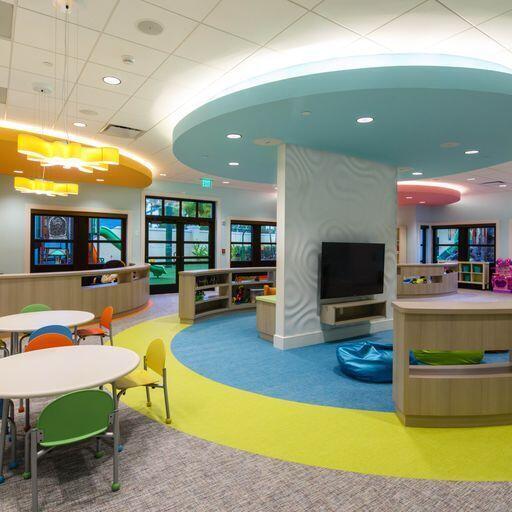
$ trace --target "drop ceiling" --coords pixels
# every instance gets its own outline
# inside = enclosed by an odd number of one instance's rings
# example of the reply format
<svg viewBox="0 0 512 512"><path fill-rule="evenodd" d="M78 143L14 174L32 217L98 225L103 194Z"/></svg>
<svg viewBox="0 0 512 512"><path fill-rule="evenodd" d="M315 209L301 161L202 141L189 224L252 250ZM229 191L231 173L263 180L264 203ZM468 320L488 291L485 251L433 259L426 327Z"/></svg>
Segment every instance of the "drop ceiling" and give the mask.
<svg viewBox="0 0 512 512"><path fill-rule="evenodd" d="M0 105L0 115L8 120L40 124L34 84L50 84L53 90L47 104L48 121L61 130L64 126L64 106L70 121L86 121L87 127L74 132L112 144L119 144L157 164L155 178L197 183L202 174L179 163L172 154L171 131L183 115L224 89L251 77L300 63L337 57L366 54L423 52L452 54L484 59L512 67L512 3L507 0L241 0L76 0L77 9L70 14L70 38L73 58L68 58L69 84L62 84L64 22L60 11L56 20L52 0L10 0L0 3L0 14L13 6L12 36L0 37L0 87L7 87L7 103ZM132 141L99 134L100 130L108 123L141 129L146 133ZM140 20L158 21L164 29L160 35L146 35L136 28ZM109 74L122 79L120 86L107 86L101 79ZM232 180L228 186L254 186ZM125 55L133 56L133 64L122 63Z"/></svg>

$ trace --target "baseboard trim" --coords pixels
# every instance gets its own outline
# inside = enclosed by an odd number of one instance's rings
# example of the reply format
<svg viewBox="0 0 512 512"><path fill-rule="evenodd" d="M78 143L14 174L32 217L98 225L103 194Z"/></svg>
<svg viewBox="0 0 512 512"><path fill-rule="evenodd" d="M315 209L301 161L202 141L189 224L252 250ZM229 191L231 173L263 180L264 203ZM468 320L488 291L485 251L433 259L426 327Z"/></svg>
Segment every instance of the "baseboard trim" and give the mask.
<svg viewBox="0 0 512 512"><path fill-rule="evenodd" d="M273 344L275 348L282 350L297 348L333 341L346 339L356 336L372 334L378 332L393 329L393 318L388 319L378 320L367 323L316 331L308 333L282 337L278 335L274 335L273 340Z"/></svg>

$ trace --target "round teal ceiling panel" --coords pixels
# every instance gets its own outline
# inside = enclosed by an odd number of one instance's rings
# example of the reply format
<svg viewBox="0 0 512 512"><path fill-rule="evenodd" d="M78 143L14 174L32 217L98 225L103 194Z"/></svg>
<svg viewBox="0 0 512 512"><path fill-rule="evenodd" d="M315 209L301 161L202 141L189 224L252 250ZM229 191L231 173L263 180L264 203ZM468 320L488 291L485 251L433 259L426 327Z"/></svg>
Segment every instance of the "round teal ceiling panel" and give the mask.
<svg viewBox="0 0 512 512"><path fill-rule="evenodd" d="M281 71L277 81L271 76L263 77L256 85L248 84L246 88L229 93L205 104L181 120L173 132L173 147L176 157L185 164L206 173L228 178L265 183L276 183L277 145L260 145L263 138L325 151L335 152L422 172L424 179L487 167L512 160L512 75L509 69L481 61L434 55L430 56L382 56L344 61L330 61L324 66L318 64ZM373 122L363 124L356 121L364 117L373 117ZM241 134L241 139L230 139L225 136L232 133ZM400 178L416 178L410 173Z"/></svg>

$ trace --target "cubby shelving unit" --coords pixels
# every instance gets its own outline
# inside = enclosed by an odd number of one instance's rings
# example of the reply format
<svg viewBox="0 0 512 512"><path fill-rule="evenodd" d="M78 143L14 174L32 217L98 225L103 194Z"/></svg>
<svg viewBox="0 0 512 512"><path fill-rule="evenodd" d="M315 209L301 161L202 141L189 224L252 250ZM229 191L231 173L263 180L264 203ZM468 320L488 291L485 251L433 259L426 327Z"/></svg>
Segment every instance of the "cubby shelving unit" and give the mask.
<svg viewBox="0 0 512 512"><path fill-rule="evenodd" d="M480 286L484 290L489 289L489 262L474 262L458 261L458 283L463 284L467 284Z"/></svg>
<svg viewBox="0 0 512 512"><path fill-rule="evenodd" d="M264 285L275 286L275 267L250 267L248 268L213 269L204 270L184 271L179 273L179 315L182 322L192 323L197 319L207 316L225 312L255 308L256 305L251 294L251 289L262 289Z"/></svg>
<svg viewBox="0 0 512 512"><path fill-rule="evenodd" d="M458 283L458 266L456 262L446 263L422 264L399 264L397 267L397 295L399 298L410 297L424 297L453 294L457 293Z"/></svg>

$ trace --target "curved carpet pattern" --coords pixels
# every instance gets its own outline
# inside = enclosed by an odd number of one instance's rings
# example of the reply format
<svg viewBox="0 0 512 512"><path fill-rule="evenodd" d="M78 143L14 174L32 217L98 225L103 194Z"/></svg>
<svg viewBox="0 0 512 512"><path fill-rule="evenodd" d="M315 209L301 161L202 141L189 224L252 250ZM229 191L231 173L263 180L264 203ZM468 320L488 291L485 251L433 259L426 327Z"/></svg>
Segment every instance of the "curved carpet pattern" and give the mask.
<svg viewBox="0 0 512 512"><path fill-rule="evenodd" d="M445 480L486 481L510 481L512 477L512 446L509 441L512 434L512 426L463 429L440 429L406 428L399 421L394 413L367 411L307 404L273 398L231 387L202 376L185 366L169 350L166 357L169 375L172 427L191 435L219 444L265 456L308 465L375 475ZM177 316L173 315L141 323L118 334L115 339L116 345L128 347L142 355L153 338L160 337L169 342L188 326L180 324ZM162 394L152 391L153 408L147 409L144 389L130 391L123 400L127 405L159 422L165 421Z"/></svg>

